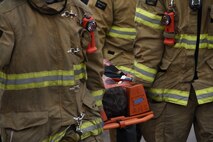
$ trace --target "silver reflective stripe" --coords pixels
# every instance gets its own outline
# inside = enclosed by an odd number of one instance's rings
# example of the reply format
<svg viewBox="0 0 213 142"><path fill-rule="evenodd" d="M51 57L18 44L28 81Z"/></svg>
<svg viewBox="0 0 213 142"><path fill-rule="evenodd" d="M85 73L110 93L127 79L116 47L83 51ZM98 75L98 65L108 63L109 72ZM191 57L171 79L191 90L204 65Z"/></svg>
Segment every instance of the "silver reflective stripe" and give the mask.
<svg viewBox="0 0 213 142"><path fill-rule="evenodd" d="M74 76L45 76L47 77L33 78L24 79L14 80L7 80L6 83L8 85L16 85L23 84L36 83L48 81L64 80L74 80Z"/></svg>
<svg viewBox="0 0 213 142"><path fill-rule="evenodd" d="M211 102L213 102L213 87L210 87L202 89L198 90L195 90L198 101L199 104L203 104Z"/></svg>
<svg viewBox="0 0 213 142"><path fill-rule="evenodd" d="M96 129L100 129L102 127L103 123L104 122L101 122L95 125L90 126L83 129L82 128L83 133L86 133L92 131Z"/></svg>
<svg viewBox="0 0 213 142"><path fill-rule="evenodd" d="M85 70L83 68L79 70L74 70L75 75L80 75L80 74L85 72Z"/></svg>
<svg viewBox="0 0 213 142"><path fill-rule="evenodd" d="M32 72L28 73L12 74L7 74L0 71L0 89L5 90L19 90L33 88L39 88L51 86L66 86L75 85L76 81L83 78L86 79L87 76L86 75L85 65L83 64L73 65L73 69L69 70L54 70L48 71Z"/></svg>
<svg viewBox="0 0 213 142"><path fill-rule="evenodd" d="M132 68L127 67L123 66L115 66L120 70L121 70L125 73L127 73L133 75L134 75L134 69Z"/></svg>
<svg viewBox="0 0 213 142"><path fill-rule="evenodd" d="M94 96L94 97L96 101L101 100L102 100L103 96L104 95L99 95L101 96Z"/></svg>
<svg viewBox="0 0 213 142"><path fill-rule="evenodd" d="M154 78L157 72L158 71L145 65L141 64L136 61L134 61L134 76L135 76L142 79L143 80L147 81L148 82L153 82L154 80Z"/></svg>
<svg viewBox="0 0 213 142"><path fill-rule="evenodd" d="M176 43L185 43L191 45L196 45L196 41L186 39L182 38L183 39L178 39L177 38Z"/></svg>
<svg viewBox="0 0 213 142"><path fill-rule="evenodd" d="M176 94L159 94L149 93L150 96L155 97L168 98L173 98L179 100L188 101L188 97L180 96Z"/></svg>
<svg viewBox="0 0 213 142"><path fill-rule="evenodd" d="M119 34L122 35L126 35L135 36L136 33L134 32L129 32L119 31L115 29L111 29L110 32L113 33Z"/></svg>
<svg viewBox="0 0 213 142"><path fill-rule="evenodd" d="M112 26L110 31L109 31L108 35L112 37L124 39L131 40L135 39L136 35L136 29L134 28L128 28L124 27Z"/></svg>
<svg viewBox="0 0 213 142"><path fill-rule="evenodd" d="M139 72L144 75L147 76L151 77L152 78L156 75L154 74L153 74L144 70L141 69L136 66L135 65L135 69L134 67L135 71Z"/></svg>
<svg viewBox="0 0 213 142"><path fill-rule="evenodd" d="M175 36L176 42L177 43L173 46L176 48L182 48L195 50L196 46L197 36L195 35L179 34L181 35L177 35ZM207 48L212 49L213 47L213 36L209 36L208 34L201 34L200 37L199 48Z"/></svg>
<svg viewBox="0 0 213 142"><path fill-rule="evenodd" d="M163 101L177 104L181 105L186 106L188 101L189 95L189 91L185 91L174 89L164 89L156 88L152 88L148 90L148 95L153 99L157 101Z"/></svg>
<svg viewBox="0 0 213 142"><path fill-rule="evenodd" d="M136 17L140 18L151 23L157 24L160 25L161 23L161 21L156 19L151 19L153 18L147 17L147 16L137 12L136 15Z"/></svg>
<svg viewBox="0 0 213 142"><path fill-rule="evenodd" d="M197 97L198 100L207 98L212 97L213 97L213 92L210 92L205 94L199 95Z"/></svg>
<svg viewBox="0 0 213 142"><path fill-rule="evenodd" d="M160 16L156 14L150 12L146 10L140 8L136 8L135 21L136 22L144 25L151 28L159 30L163 30L164 28L165 27L161 25L161 22L162 16Z"/></svg>
<svg viewBox="0 0 213 142"><path fill-rule="evenodd" d="M119 31L115 29L111 29L110 32L115 33L122 35L130 35L135 36L136 32L129 32L123 31Z"/></svg>

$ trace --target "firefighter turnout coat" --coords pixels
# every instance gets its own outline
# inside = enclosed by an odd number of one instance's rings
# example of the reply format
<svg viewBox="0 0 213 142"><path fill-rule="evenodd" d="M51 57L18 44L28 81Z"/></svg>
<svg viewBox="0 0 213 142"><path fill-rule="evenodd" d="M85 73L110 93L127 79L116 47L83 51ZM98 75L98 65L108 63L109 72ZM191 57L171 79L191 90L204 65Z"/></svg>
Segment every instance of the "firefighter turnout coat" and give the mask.
<svg viewBox="0 0 213 142"><path fill-rule="evenodd" d="M133 59L134 59L133 54L133 42L135 38L136 34L134 19L135 12L136 0L127 0L129 1L123 0L81 0L85 3L88 4L88 5L91 9L97 22L99 36L98 37L103 52L104 58L109 60L113 64L121 70L127 72L132 73Z"/></svg>
<svg viewBox="0 0 213 142"><path fill-rule="evenodd" d="M80 22L84 14L91 14L83 3L77 0L62 1L48 5L42 0L32 0L30 4L25 0L11 0L7 1L3 1L0 6L0 97L0 127L4 129L8 129L16 131L28 130L28 128L41 126L47 124L48 128L44 136L39 136L31 141L59 141L64 134L64 132L57 134L58 130L62 127L72 125L77 123L74 117L80 117L84 115L81 126L79 126L83 133L81 136L82 139L92 135L98 135L102 130L102 122L98 114L97 109L91 94L100 99L103 92L102 75L103 71L103 67L101 49L91 54L86 53L86 49L91 39L88 32L81 26ZM66 4L66 7L62 7Z"/></svg>
<svg viewBox="0 0 213 142"><path fill-rule="evenodd" d="M162 25L162 18L165 12L169 11L169 5L173 1L169 0L158 0L154 1L146 0L139 0L137 5L135 19L137 26L137 35L134 50L136 58L134 63L136 80L143 83L147 87L151 87L147 94L153 99L157 101L163 101L187 106L191 85L195 90L197 98L199 104L203 104L213 102L213 0L202 0L202 8L199 10L190 6L189 0L175 0L173 10L175 13L175 34L171 35L165 33L165 26ZM164 38L175 38L175 45L168 45L164 44Z"/></svg>

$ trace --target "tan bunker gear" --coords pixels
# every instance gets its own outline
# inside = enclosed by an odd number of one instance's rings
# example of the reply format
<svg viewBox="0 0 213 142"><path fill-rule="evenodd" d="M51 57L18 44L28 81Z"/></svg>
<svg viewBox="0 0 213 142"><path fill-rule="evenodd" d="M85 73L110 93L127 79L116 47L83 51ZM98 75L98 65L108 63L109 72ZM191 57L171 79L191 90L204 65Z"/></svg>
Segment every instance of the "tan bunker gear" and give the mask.
<svg viewBox="0 0 213 142"><path fill-rule="evenodd" d="M98 136L102 131L102 121L99 116L98 110L94 100L91 95L101 98L103 91L103 86L101 77L103 72L102 58L101 49L91 54L87 54L85 51L91 39L88 32L81 26L81 20L85 14L91 15L85 6L78 0L63 0L56 3L48 4L43 0L33 0L28 3L27 0L11 0L7 1L3 1L0 6L0 99L0 126L4 132L3 139L4 142L10 141L21 142L57 142L66 136L69 131L73 131L76 138L75 141L78 141L80 137L83 140L91 136ZM77 133L81 134L78 137Z"/></svg>
<svg viewBox="0 0 213 142"><path fill-rule="evenodd" d="M167 46L163 44L164 37L163 36L164 26L161 25L161 20L164 13L168 8L169 0L164 1L158 0L156 6L152 6L145 3L145 0L139 0L137 7L135 20L138 24L138 31L135 47L135 52L136 56L135 63L135 70L137 70L135 74L138 80L152 88L150 91L152 98L157 101L164 101L182 105L187 105L191 84L192 84L195 90L199 104L213 102L213 79L212 81L213 73L213 55L212 51L213 45L213 24L211 20L213 17L213 0L203 0L202 13L201 32L197 36L197 11L193 11L189 6L189 1L175 1L175 33L175 38L176 42L174 46ZM195 57L196 43L199 47L199 55ZM195 69L197 73L198 79L194 79ZM199 59L195 68L195 58ZM199 35L199 39L196 39Z"/></svg>
<svg viewBox="0 0 213 142"><path fill-rule="evenodd" d="M143 124L142 125L142 131L145 138L148 142L185 142L187 138L192 125L193 123L195 129L197 141L202 142L213 141L213 123L209 120L213 119L212 110L213 112L213 0L139 0L137 5L135 19L137 26L137 34L134 48L135 58L135 62L134 62L136 81L144 84L147 88L147 94L150 99L150 105L155 114L155 119ZM174 13L174 32L172 28L173 16ZM169 25L162 25L168 22ZM164 19L170 19L167 21Z"/></svg>
<svg viewBox="0 0 213 142"><path fill-rule="evenodd" d="M88 5L91 9L97 22L99 36L98 36L104 57L104 58L108 60L120 70L126 73L133 74L133 65L134 61L133 48L133 44L136 34L135 24L134 19L135 14L136 0L80 0ZM137 141L136 134L135 125L133 126L129 126L122 129L117 129L117 138L115 134L112 134L116 131L111 131L111 141L124 142L133 142Z"/></svg>
<svg viewBox="0 0 213 142"><path fill-rule="evenodd" d="M98 28L97 29L99 34L98 39L99 39L101 48L103 48L103 52L104 58L109 60L110 61L121 70L127 72L132 73L133 71L132 69L134 56L133 55L133 44L135 37L136 33L134 20L136 1L134 0L127 1L123 0L89 0L88 5L91 9L98 24Z"/></svg>

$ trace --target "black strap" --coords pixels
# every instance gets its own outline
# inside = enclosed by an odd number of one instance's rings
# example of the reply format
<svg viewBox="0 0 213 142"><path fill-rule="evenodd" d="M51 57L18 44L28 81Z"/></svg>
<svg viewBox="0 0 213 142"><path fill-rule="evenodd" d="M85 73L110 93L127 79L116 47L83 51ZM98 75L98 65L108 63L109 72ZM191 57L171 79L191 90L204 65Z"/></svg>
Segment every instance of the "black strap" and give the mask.
<svg viewBox="0 0 213 142"><path fill-rule="evenodd" d="M121 78L123 74L124 76L125 74L124 73L113 65L108 65L110 66L105 66L104 73L105 76L112 78Z"/></svg>
<svg viewBox="0 0 213 142"><path fill-rule="evenodd" d="M193 77L194 80L198 79L197 68L198 63L199 49L200 37L201 29L202 15L202 0L201 0L200 4L201 3L199 10L198 8L197 23L197 36L196 47L194 55L195 61L194 78Z"/></svg>

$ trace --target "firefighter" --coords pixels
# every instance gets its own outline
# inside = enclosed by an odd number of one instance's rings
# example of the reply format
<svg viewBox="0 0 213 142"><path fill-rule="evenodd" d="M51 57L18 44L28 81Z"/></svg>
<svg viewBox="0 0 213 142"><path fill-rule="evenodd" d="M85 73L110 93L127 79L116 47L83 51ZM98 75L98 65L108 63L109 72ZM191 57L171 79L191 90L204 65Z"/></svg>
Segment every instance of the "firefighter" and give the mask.
<svg viewBox="0 0 213 142"><path fill-rule="evenodd" d="M133 62L134 58L133 53L133 43L135 38L136 32L134 20L136 0L127 0L129 1L123 0L80 0L88 5L91 9L97 22L99 36L98 37L103 52L104 58L108 60L119 69L127 73L133 73ZM124 141L132 142L136 141L136 137L135 126L130 126L125 129L117 129L117 141L126 142Z"/></svg>
<svg viewBox="0 0 213 142"><path fill-rule="evenodd" d="M5 0L0 5L0 107L0 124L3 142L76 142L80 141L85 142L98 142L102 141L101 136L103 123L100 117L96 103L101 99L104 89L102 81L103 68L102 55L101 50L98 45L94 46L94 52L87 52L90 42L94 40L87 28L82 26L82 22L95 22L90 20L91 15L86 6L78 0ZM96 96L96 101L93 96Z"/></svg>
<svg viewBox="0 0 213 142"><path fill-rule="evenodd" d="M155 118L141 125L144 137L147 142L184 142L186 141L192 125L194 126L197 142L208 142L213 141L213 121L212 123L213 115L213 44L213 0L139 0L137 4L135 20L137 24L137 31L136 40L134 48L135 56L135 60L134 64L135 70L135 80L145 85L152 109L155 114Z"/></svg>

